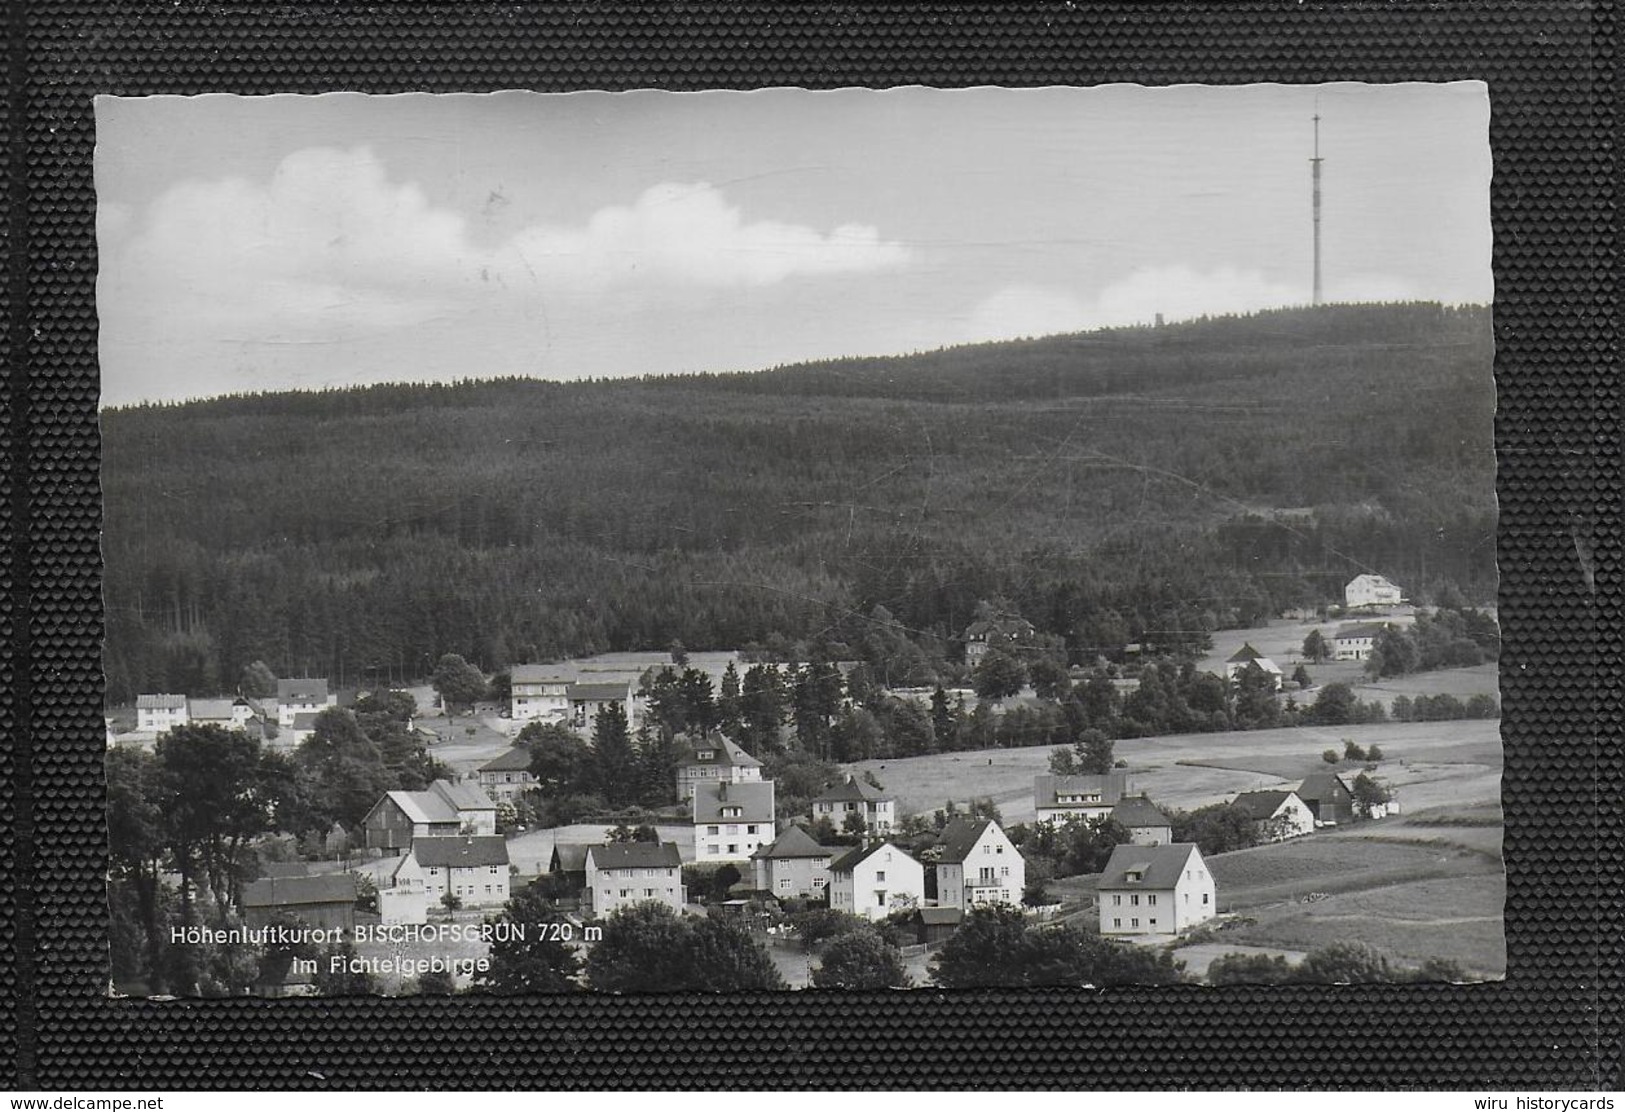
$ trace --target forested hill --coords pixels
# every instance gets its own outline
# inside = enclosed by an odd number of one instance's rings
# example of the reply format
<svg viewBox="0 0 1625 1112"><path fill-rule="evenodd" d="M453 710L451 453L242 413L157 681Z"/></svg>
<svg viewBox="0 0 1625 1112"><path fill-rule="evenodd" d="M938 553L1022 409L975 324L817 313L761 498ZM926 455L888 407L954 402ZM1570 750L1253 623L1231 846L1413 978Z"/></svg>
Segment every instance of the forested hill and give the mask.
<svg viewBox="0 0 1625 1112"><path fill-rule="evenodd" d="M229 690L244 662L263 658L280 674L325 674L344 681L421 675L441 652L458 652L488 668L593 651L683 645L695 649L807 641L806 651L853 652L878 631L912 637L930 660L947 656L979 600L1001 597L1082 655L1128 640L1177 643L1193 630L1244 622L1282 606L1331 598L1350 574L1376 569L1418 594L1448 582L1486 600L1494 586L1493 392L1489 311L1404 305L1327 307L954 349L899 358L828 361L749 374L571 383L510 380L266 395L109 410L103 414L108 693Z"/></svg>

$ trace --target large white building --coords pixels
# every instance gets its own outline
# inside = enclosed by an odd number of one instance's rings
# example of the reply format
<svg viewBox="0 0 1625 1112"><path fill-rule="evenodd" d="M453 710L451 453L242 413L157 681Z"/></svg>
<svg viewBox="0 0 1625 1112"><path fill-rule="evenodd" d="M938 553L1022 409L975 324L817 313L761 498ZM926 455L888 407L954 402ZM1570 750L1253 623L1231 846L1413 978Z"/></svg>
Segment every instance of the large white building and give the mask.
<svg viewBox="0 0 1625 1112"><path fill-rule="evenodd" d="M555 666L526 664L514 666L511 670L511 717L517 722L539 719L555 719L563 723L571 714L570 689L574 680L571 675Z"/></svg>
<svg viewBox="0 0 1625 1112"><path fill-rule="evenodd" d="M867 833L871 835L883 836L889 833L895 824L895 797L849 773L844 779L827 789L813 800L812 816L815 821L822 818L828 818L838 833ZM853 821L853 815L864 822L863 831L850 831L847 824Z"/></svg>
<svg viewBox="0 0 1625 1112"><path fill-rule="evenodd" d="M1341 661L1363 661L1369 658L1375 646L1376 639L1385 627L1383 623L1362 623L1340 626L1333 635L1332 644L1334 659Z"/></svg>
<svg viewBox="0 0 1625 1112"><path fill-rule="evenodd" d="M689 741L686 749L679 754L676 761L676 789L679 800L692 799L696 784L725 782L734 783L761 781L761 765L757 760L719 731L712 730L701 739Z"/></svg>
<svg viewBox="0 0 1625 1112"><path fill-rule="evenodd" d="M137 699L137 730L144 732L161 733L189 722L188 700L185 695L166 693L138 695Z"/></svg>
<svg viewBox="0 0 1625 1112"><path fill-rule="evenodd" d="M296 716L303 714L315 715L326 709L337 705L337 695L329 690L328 681L324 678L278 679L277 690L277 719L279 728L294 729Z"/></svg>
<svg viewBox="0 0 1625 1112"><path fill-rule="evenodd" d="M1108 818L1116 805L1128 791L1127 773L1112 772L1104 774L1058 775L1046 774L1035 777L1034 799L1037 822L1055 823L1074 817L1090 820Z"/></svg>
<svg viewBox="0 0 1625 1112"><path fill-rule="evenodd" d="M1197 846L1188 842L1156 846L1122 845L1115 847L1097 886L1100 928L1102 935L1174 935L1213 917L1216 912L1216 886Z"/></svg>
<svg viewBox="0 0 1625 1112"><path fill-rule="evenodd" d="M585 859L587 895L590 911L602 917L620 908L646 902L658 902L681 914L685 900L681 877L682 860L676 843L633 842L588 846Z"/></svg>
<svg viewBox="0 0 1625 1112"><path fill-rule="evenodd" d="M830 908L872 920L882 919L894 911L920 907L924 901L924 869L921 863L900 847L886 842L876 842L867 847L854 848L832 862L830 868Z"/></svg>
<svg viewBox="0 0 1625 1112"><path fill-rule="evenodd" d="M1345 602L1348 609L1378 609L1400 605L1405 601L1400 587L1381 575L1371 574L1361 574L1352 579L1345 587Z"/></svg>
<svg viewBox="0 0 1625 1112"><path fill-rule="evenodd" d="M942 830L937 843L942 851L936 866L938 906L964 909L987 904L1020 905L1025 883L1025 863L1021 854L996 822L957 817Z"/></svg>
<svg viewBox="0 0 1625 1112"><path fill-rule="evenodd" d="M463 907L499 906L509 899L509 858L504 837L495 835L437 836L416 838L391 875L391 884L409 890L421 888L430 907L443 902L449 892Z"/></svg>
<svg viewBox="0 0 1625 1112"><path fill-rule="evenodd" d="M720 862L746 863L760 847L773 842L777 836L775 813L774 781L767 780L751 782L696 783L692 800L692 819L695 829L695 859L697 863Z"/></svg>

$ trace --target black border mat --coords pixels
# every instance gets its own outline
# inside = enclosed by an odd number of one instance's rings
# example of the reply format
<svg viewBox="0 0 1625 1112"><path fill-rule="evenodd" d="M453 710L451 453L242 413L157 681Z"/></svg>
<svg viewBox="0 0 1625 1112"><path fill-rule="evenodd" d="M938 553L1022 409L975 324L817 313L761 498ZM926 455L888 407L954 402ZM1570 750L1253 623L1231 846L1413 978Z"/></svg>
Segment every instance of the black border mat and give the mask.
<svg viewBox="0 0 1625 1112"><path fill-rule="evenodd" d="M912 6L124 3L11 1L6 17L11 68L4 116L8 259L5 405L0 618L0 801L9 884L0 889L4 1083L50 1088L207 1087L1024 1087L1598 1088L1621 1085L1622 939L1619 557L1619 413L1614 306L1613 17L1606 4L1520 2L1314 5L1291 3ZM705 998L431 999L151 1003L106 1000L98 527L99 523L92 98L96 94L275 92L886 85L1055 84L1484 79L1492 95L1504 697L1508 980L1490 985L897 995L858 998L812 994Z"/></svg>

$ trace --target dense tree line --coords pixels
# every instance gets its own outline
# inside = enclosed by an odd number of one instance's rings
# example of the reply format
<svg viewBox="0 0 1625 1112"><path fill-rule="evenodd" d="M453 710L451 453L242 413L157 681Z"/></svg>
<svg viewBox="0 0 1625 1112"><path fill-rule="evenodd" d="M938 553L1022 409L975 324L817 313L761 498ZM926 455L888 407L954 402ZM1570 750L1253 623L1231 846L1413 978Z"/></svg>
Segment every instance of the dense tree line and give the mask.
<svg viewBox="0 0 1625 1112"><path fill-rule="evenodd" d="M897 360L841 362L748 375L562 384L512 380L252 396L111 410L103 415L108 696L121 703L140 691L223 692L257 659L283 674L324 674L345 685L424 678L451 652L490 673L515 662L673 643L696 649L800 643L799 660L865 659L882 685L925 686L957 676L960 634L980 601L1002 596L1079 664L1138 642L1153 654L1186 652L1212 629L1250 623L1283 607L1331 600L1353 571L1378 566L1418 596L1457 588L1480 599L1494 592L1493 397L1487 312L1413 305L1326 308L960 349Z"/></svg>

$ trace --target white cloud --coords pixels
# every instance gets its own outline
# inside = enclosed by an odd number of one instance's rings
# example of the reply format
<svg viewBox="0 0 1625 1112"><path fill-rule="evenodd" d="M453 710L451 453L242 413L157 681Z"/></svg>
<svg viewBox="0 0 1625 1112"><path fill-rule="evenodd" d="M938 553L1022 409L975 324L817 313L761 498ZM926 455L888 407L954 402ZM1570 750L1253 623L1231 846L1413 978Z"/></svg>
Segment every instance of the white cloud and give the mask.
<svg viewBox="0 0 1625 1112"><path fill-rule="evenodd" d="M1260 271L1223 267L1204 272L1182 264L1143 268L1108 286L1095 298L1090 314L1090 326L1115 326L1151 323L1159 313L1168 321L1211 315L1242 313L1308 302L1307 282L1302 288L1269 280Z"/></svg>

